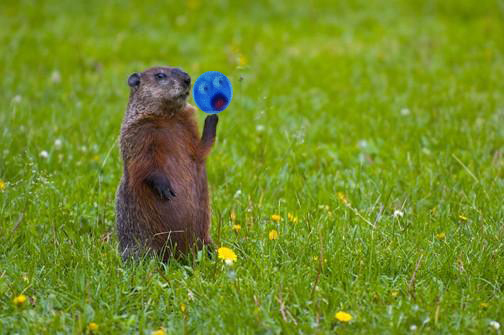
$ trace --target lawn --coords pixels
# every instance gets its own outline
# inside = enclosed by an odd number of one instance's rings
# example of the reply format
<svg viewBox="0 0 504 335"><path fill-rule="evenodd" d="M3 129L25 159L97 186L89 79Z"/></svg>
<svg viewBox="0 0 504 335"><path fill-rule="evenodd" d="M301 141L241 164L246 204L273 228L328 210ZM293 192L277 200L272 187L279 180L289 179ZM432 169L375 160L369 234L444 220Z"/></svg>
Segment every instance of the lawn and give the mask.
<svg viewBox="0 0 504 335"><path fill-rule="evenodd" d="M412 333L461 334L502 334L504 327L504 6L503 0L387 1L169 1L162 3L111 1L4 1L0 7L0 334L150 334L155 331L178 334L399 334ZM229 108L220 114L216 144L207 164L212 206L212 235L216 245L231 248L238 257L232 266L200 254L183 262L160 263L156 258L123 265L117 250L114 197L123 170L117 140L128 97L127 75L155 65L180 66L195 79L204 71L223 71L233 83L234 97ZM198 112L200 127L206 114Z"/></svg>

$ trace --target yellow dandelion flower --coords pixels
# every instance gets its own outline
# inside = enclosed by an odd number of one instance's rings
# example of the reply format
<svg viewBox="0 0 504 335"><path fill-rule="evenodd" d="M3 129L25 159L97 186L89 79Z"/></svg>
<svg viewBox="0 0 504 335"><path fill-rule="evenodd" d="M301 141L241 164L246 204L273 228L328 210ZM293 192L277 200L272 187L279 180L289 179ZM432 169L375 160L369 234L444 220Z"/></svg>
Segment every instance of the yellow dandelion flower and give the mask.
<svg viewBox="0 0 504 335"><path fill-rule="evenodd" d="M165 335L167 334L165 330L163 329L165 328L161 328L157 330L152 332L152 335Z"/></svg>
<svg viewBox="0 0 504 335"><path fill-rule="evenodd" d="M228 264L232 264L233 262L237 260L237 256L234 251L226 247L220 247L218 250L218 258L221 259Z"/></svg>
<svg viewBox="0 0 504 335"><path fill-rule="evenodd" d="M100 160L100 156L98 155L94 155L91 159L96 162L98 162Z"/></svg>
<svg viewBox="0 0 504 335"><path fill-rule="evenodd" d="M270 231L268 237L269 235L269 240L277 240L279 238L279 234L277 230L274 229Z"/></svg>
<svg viewBox="0 0 504 335"><path fill-rule="evenodd" d="M395 298L398 297L399 293L400 292L396 290L392 290L394 291L391 291L391 296Z"/></svg>
<svg viewBox="0 0 504 335"><path fill-rule="evenodd" d="M180 311L183 313L185 313L186 309L186 305L183 303L181 303L180 306Z"/></svg>
<svg viewBox="0 0 504 335"><path fill-rule="evenodd" d="M319 258L318 256L314 256L312 257L313 261L318 263L319 262ZM327 259L325 258L323 258L323 263L327 263Z"/></svg>
<svg viewBox="0 0 504 335"><path fill-rule="evenodd" d="M240 54L238 58L238 62L240 66L244 66L248 64L248 60L246 56L242 54Z"/></svg>
<svg viewBox="0 0 504 335"><path fill-rule="evenodd" d="M3 191L5 189L6 185L6 183L2 180L0 178L0 191Z"/></svg>
<svg viewBox="0 0 504 335"><path fill-rule="evenodd" d="M330 212L330 208L329 205L327 205L321 204L323 205L319 205L318 208L321 210L323 210L327 212Z"/></svg>
<svg viewBox="0 0 504 335"><path fill-rule="evenodd" d="M87 327L88 331L93 332L97 331L99 327L97 323L93 322L92 322L90 323L89 323Z"/></svg>
<svg viewBox="0 0 504 335"><path fill-rule="evenodd" d="M236 213L233 209L230 214L230 220L234 222L236 219Z"/></svg>
<svg viewBox="0 0 504 335"><path fill-rule="evenodd" d="M446 238L446 234L443 232L438 233L436 234L436 238L439 240L444 240Z"/></svg>
<svg viewBox="0 0 504 335"><path fill-rule="evenodd" d="M13 303L18 306L20 306L24 304L26 302L27 298L24 294L20 294L13 299Z"/></svg>
<svg viewBox="0 0 504 335"><path fill-rule="evenodd" d="M236 224L232 226L232 230L236 232L237 233L239 233L241 229L241 225L237 224Z"/></svg>
<svg viewBox="0 0 504 335"><path fill-rule="evenodd" d="M352 315L348 313L343 311L340 311L335 314L336 321L337 320L341 322L348 322L352 320Z"/></svg>
<svg viewBox="0 0 504 335"><path fill-rule="evenodd" d="M347 198L345 194L342 192L337 192L337 196L340 202L346 205L349 203Z"/></svg>
<svg viewBox="0 0 504 335"><path fill-rule="evenodd" d="M277 214L273 214L271 217L271 220L275 222L279 222L281 220L281 216Z"/></svg>
<svg viewBox="0 0 504 335"><path fill-rule="evenodd" d="M288 220L293 223L298 223L298 217L292 214L293 213L288 213Z"/></svg>
<svg viewBox="0 0 504 335"><path fill-rule="evenodd" d="M485 302L481 302L479 306L481 309L487 309L490 305L490 304Z"/></svg>

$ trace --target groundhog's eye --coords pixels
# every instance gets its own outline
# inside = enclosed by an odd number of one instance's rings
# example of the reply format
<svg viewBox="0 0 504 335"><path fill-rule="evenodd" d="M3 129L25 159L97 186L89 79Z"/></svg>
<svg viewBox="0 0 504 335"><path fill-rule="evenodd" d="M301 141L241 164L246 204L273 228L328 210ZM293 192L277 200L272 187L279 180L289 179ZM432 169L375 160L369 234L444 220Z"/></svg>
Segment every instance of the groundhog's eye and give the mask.
<svg viewBox="0 0 504 335"><path fill-rule="evenodd" d="M209 87L207 83L203 83L199 85L198 89L200 93L205 94L208 92L209 88Z"/></svg>
<svg viewBox="0 0 504 335"><path fill-rule="evenodd" d="M216 77L213 81L213 83L214 87L218 88L222 86L224 83L224 81L222 77Z"/></svg>
<svg viewBox="0 0 504 335"><path fill-rule="evenodd" d="M166 77L168 76L164 73L160 72L161 73L156 73L155 75L156 79L160 80L168 78Z"/></svg>

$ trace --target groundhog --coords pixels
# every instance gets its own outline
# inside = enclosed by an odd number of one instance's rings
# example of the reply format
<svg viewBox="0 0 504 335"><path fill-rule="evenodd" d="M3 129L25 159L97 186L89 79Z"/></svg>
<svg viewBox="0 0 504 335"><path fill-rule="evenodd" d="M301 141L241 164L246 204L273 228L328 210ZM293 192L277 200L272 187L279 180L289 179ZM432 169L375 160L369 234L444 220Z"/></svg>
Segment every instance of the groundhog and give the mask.
<svg viewBox="0 0 504 335"><path fill-rule="evenodd" d="M202 135L200 139L195 116L195 109L187 103L191 85L190 75L177 68L165 67L155 67L140 73L134 73L127 79L130 90L129 101L121 129L120 146L124 166L123 175L116 195L117 229L121 257L125 260L131 257L137 258L150 250L158 254L166 261L171 256L179 257L200 249L206 244L211 250L209 197L205 162L215 141L218 119L217 115L211 115L206 118Z"/></svg>

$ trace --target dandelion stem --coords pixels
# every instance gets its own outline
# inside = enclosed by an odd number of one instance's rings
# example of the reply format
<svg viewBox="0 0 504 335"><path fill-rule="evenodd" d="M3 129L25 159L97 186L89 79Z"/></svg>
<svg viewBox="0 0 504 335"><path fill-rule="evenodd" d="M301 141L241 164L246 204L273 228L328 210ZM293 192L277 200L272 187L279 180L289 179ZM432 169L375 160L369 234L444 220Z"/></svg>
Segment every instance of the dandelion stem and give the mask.
<svg viewBox="0 0 504 335"><path fill-rule="evenodd" d="M422 253L417 261L416 266L411 278L408 286L408 290L410 294L414 301L416 298L415 289L416 279L416 275L418 270L420 266L421 261L423 257L423 255Z"/></svg>
<svg viewBox="0 0 504 335"><path fill-rule="evenodd" d="M376 228L376 226L363 216L360 214L358 210L354 208L350 205L346 205L347 207L347 208L351 209L354 213L356 215L373 228Z"/></svg>
<svg viewBox="0 0 504 335"><path fill-rule="evenodd" d="M479 183L479 181L478 179L464 163L454 154L452 154L452 156L465 170L475 181L475 182Z"/></svg>

